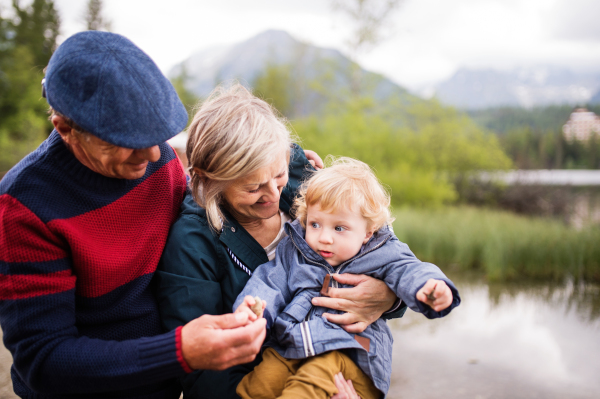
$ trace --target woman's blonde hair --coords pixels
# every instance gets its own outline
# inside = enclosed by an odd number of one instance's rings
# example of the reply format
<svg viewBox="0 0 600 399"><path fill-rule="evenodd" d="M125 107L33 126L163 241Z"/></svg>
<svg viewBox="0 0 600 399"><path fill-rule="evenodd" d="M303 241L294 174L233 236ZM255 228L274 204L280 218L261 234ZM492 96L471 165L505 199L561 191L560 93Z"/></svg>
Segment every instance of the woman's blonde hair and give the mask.
<svg viewBox="0 0 600 399"><path fill-rule="evenodd" d="M390 225L395 219L391 217L390 204L390 195L377 178L370 167L365 163L358 160L346 157L336 158L328 155L326 162L329 166L314 173L312 177L304 183L294 203L295 214L304 228L306 228L307 216L307 207L319 204L320 209L326 212L335 212L342 209L357 210L367 221L369 230L375 231L386 225Z"/></svg>
<svg viewBox="0 0 600 399"><path fill-rule="evenodd" d="M188 139L186 153L190 167L190 185L195 201L206 210L208 220L211 227L220 233L225 218L220 208L223 201L222 193L231 181L244 177L272 164L278 160L283 153L289 156L292 140L283 118L276 115L276 111L267 103L251 94L246 88L239 84L235 84L228 88L221 86L217 87L200 107L188 129Z"/></svg>

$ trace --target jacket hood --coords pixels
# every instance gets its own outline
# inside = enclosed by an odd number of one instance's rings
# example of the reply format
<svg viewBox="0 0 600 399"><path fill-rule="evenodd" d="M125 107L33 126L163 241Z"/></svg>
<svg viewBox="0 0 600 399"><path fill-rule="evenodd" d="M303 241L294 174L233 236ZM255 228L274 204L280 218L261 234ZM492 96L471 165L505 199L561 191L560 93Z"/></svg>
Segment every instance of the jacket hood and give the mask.
<svg viewBox="0 0 600 399"><path fill-rule="evenodd" d="M294 244L301 253L308 259L315 262L327 265L327 261L317 253L309 246L305 240L305 230L297 219L292 222L286 222L284 228ZM384 243L386 241L394 235L389 226L384 226L373 234L367 243L363 245L357 254L352 258L347 260L337 267L342 266L360 256L364 253L368 252Z"/></svg>

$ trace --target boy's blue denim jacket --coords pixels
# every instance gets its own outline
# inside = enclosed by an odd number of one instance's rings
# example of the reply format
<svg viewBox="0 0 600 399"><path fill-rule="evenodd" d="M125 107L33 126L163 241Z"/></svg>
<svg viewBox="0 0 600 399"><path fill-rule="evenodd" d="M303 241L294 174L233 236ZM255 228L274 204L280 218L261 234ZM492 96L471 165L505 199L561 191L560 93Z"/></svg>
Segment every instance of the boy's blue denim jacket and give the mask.
<svg viewBox="0 0 600 399"><path fill-rule="evenodd" d="M335 267L331 266L318 254L309 247L304 238L305 231L297 220L284 226L288 235L278 246L275 259L257 268L234 304L235 310L246 295L258 296L268 303L263 316L267 319L267 328L271 330L264 345L272 347L282 356L289 359L307 358L329 351L343 349L372 381L379 390L386 394L389 388L391 374L392 334L385 321L380 318L359 335L370 340L369 352L351 334L322 317L323 312L336 312L330 309L312 306L311 299L318 296L326 275L336 273L364 274L383 280L409 308L430 318L443 317L460 304L460 298L454 285L436 265L419 261L405 244L399 241L389 228L385 227L376 232L353 258ZM440 313L415 299L417 291L431 278L445 281L452 291L454 299L452 305Z"/></svg>

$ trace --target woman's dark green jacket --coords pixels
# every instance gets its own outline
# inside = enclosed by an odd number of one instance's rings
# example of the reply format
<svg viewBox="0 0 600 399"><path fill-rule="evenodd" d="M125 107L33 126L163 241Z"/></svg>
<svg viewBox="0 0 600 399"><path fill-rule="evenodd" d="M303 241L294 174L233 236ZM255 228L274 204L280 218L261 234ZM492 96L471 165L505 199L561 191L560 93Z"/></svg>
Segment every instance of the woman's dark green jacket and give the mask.
<svg viewBox="0 0 600 399"><path fill-rule="evenodd" d="M172 227L156 276L157 298L164 328L169 331L205 314L218 315L232 312L232 306L250 277L249 273L268 260L265 251L237 221L225 213L226 221L220 234L215 233L209 226L204 209L197 205L188 191L182 205L181 214ZM213 399L236 398L235 389L242 377L250 371L261 358L257 358L254 363L235 367L222 371L198 370L181 379L184 396L190 398L208 398ZM280 209L288 214L294 197L302 181L312 170L300 147L295 147L290 164L290 179L281 196ZM388 316L398 316L399 312Z"/></svg>

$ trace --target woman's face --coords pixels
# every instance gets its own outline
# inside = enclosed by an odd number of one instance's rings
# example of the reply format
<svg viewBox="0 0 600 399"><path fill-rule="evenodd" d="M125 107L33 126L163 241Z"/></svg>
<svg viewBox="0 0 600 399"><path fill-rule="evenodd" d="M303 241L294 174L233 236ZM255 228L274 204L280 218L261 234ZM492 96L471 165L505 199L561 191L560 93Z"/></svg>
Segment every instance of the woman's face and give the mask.
<svg viewBox="0 0 600 399"><path fill-rule="evenodd" d="M288 165L289 155L284 152L274 163L266 167L262 168L251 174L233 181L223 192L223 196L228 206L229 210L238 222L243 223L249 223L254 222L260 219L268 219L277 214L279 207L279 200L282 190L288 182Z"/></svg>

